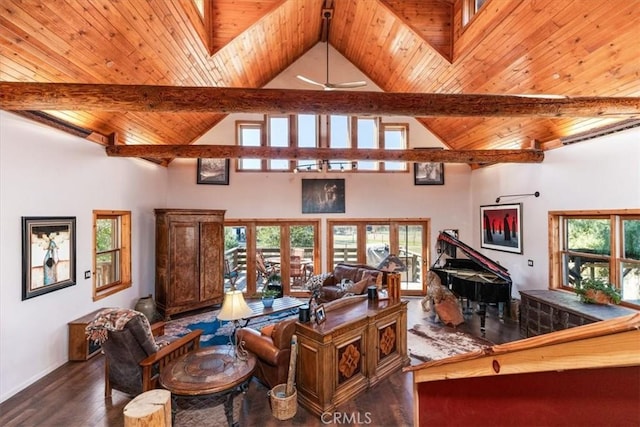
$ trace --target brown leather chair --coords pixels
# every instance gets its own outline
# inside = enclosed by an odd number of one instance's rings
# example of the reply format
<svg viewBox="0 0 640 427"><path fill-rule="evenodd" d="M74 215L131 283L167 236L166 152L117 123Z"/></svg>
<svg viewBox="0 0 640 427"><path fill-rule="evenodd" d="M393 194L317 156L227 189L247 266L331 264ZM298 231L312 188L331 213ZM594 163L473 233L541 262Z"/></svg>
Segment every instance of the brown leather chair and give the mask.
<svg viewBox="0 0 640 427"><path fill-rule="evenodd" d="M238 341L244 341L244 346L246 350L250 351L256 355L258 360L256 365L255 376L264 384L270 388L272 388L279 384L286 383L288 374L291 351L291 340L295 330L295 326L297 319L293 319L283 320L275 325L270 335L265 335L259 331L249 328L243 328L238 331Z"/></svg>

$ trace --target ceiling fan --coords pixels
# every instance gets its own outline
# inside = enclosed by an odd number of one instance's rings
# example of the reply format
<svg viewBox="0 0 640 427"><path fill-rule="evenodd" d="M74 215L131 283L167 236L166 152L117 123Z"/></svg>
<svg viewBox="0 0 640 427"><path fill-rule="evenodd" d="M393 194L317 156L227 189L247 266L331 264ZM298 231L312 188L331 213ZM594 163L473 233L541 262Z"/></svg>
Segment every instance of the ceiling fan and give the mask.
<svg viewBox="0 0 640 427"><path fill-rule="evenodd" d="M297 75L297 78L307 83L318 86L323 87L324 90L347 89L356 88L366 86L366 81L359 81L339 83L329 83L329 43L328 39L329 29L329 22L332 16L332 9L323 9L323 16L326 38L326 78L325 83L320 83L301 75Z"/></svg>

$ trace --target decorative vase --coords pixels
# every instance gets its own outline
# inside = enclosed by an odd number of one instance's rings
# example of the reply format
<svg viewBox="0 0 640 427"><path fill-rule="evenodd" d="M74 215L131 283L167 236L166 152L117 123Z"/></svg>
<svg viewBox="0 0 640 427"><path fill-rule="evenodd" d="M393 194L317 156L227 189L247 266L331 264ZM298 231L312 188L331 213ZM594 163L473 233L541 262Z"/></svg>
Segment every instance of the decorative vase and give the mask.
<svg viewBox="0 0 640 427"><path fill-rule="evenodd" d="M262 297L262 301L263 305L265 308L269 308L272 307L274 301L274 297Z"/></svg>
<svg viewBox="0 0 640 427"><path fill-rule="evenodd" d="M141 297L137 302L134 308L137 311L143 313L150 323L153 323L155 316L156 309L156 305L151 294L146 297Z"/></svg>

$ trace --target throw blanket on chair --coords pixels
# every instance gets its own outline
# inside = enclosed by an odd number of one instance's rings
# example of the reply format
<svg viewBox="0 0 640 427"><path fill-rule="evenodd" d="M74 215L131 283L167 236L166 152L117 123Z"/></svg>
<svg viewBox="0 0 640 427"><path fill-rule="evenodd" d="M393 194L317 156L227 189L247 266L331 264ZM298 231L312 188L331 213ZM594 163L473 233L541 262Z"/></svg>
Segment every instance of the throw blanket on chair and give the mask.
<svg viewBox="0 0 640 427"><path fill-rule="evenodd" d="M108 337L108 331L119 331L123 330L126 324L135 317L139 317L143 328L149 339L153 344L154 340L148 320L142 313L131 309L121 308L112 308L102 310L95 316L94 320L89 323L85 329L86 334L88 339L100 344L104 343Z"/></svg>

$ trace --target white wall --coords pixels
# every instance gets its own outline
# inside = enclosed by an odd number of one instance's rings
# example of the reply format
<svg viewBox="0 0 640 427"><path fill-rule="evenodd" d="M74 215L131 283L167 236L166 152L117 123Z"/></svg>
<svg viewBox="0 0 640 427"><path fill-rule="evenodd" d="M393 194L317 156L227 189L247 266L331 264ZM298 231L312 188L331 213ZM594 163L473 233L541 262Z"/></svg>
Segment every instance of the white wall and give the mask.
<svg viewBox="0 0 640 427"><path fill-rule="evenodd" d="M153 209L165 205L167 169L141 160L106 157L103 147L0 110L0 390L1 402L68 360L67 322L102 307L119 306L133 307L138 298L154 291L155 242ZM23 301L22 293L21 216L76 216L76 254L77 260L76 285ZM92 269L92 213L94 209L130 210L132 214L132 288L95 302L92 299L92 281L84 279L84 271Z"/></svg>
<svg viewBox="0 0 640 427"><path fill-rule="evenodd" d="M168 206L175 207L226 209L226 219L271 218L321 218L324 231L326 219L355 218L430 218L432 222L432 238L437 237L437 231L446 228L459 228L463 237L471 234L469 187L471 172L467 165L445 165L445 186L415 186L412 169L406 173L383 174L379 173L302 172L297 174L277 172L273 173L235 172L232 160L230 186L206 185L196 185L196 160L183 159L170 163L169 176ZM303 178L345 178L346 210L345 214L315 215L301 214L301 182ZM316 88L299 80L295 76L300 74L321 82L325 82L325 69L317 65L325 63L325 45L320 43L273 80L267 87L283 87L312 90ZM196 144L235 144L235 124L237 120L263 121L264 115L237 114L229 116L198 140ZM377 87L334 49L330 47L330 81L334 83L361 80L369 82L362 90L379 91ZM409 147L442 147L442 143L412 117L386 117L382 120L389 123L409 123ZM326 255L325 242L322 242L322 256Z"/></svg>
<svg viewBox="0 0 640 427"><path fill-rule="evenodd" d="M545 158L542 164L505 164L474 170L471 179L473 238L466 241L476 248L480 248L480 205L495 205L495 199L501 195L532 193L539 190L540 197L520 197L503 199L500 203L523 203L523 255L490 250L481 250L484 254L509 269L514 283L513 296L519 298L518 289L545 289L549 287L548 238L548 212L564 210L629 209L640 207L640 129L636 128L597 139L581 142L545 152ZM529 258L535 262L533 268L526 265Z"/></svg>

